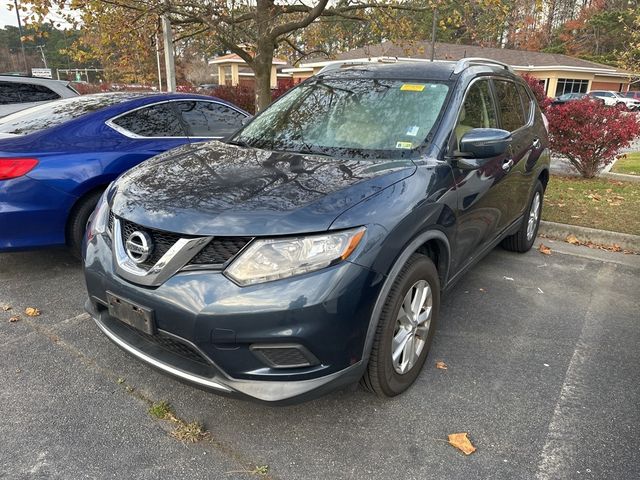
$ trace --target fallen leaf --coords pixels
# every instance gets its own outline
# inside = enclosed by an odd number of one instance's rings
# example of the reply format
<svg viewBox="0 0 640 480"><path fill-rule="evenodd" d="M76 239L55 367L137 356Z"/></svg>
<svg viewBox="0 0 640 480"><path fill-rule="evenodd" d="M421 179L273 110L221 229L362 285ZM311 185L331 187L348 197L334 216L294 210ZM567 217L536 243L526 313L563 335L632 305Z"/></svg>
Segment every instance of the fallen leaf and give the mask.
<svg viewBox="0 0 640 480"><path fill-rule="evenodd" d="M41 314L40 310L34 307L28 307L25 309L25 313L29 316L35 317L33 316L38 316Z"/></svg>
<svg viewBox="0 0 640 480"><path fill-rule="evenodd" d="M622 247L621 249L620 245L614 243L611 248L614 252L618 252L622 251Z"/></svg>
<svg viewBox="0 0 640 480"><path fill-rule="evenodd" d="M436 363L435 365L437 369L447 370L448 368L447 364L443 361L436 361Z"/></svg>
<svg viewBox="0 0 640 480"><path fill-rule="evenodd" d="M6 304L2 306L2 310L4 311L8 311L12 309L13 308L9 305Z"/></svg>
<svg viewBox="0 0 640 480"><path fill-rule="evenodd" d="M479 288L479 291L483 292L487 291L483 288Z"/></svg>
<svg viewBox="0 0 640 480"><path fill-rule="evenodd" d="M18 322L20 319L20 317L16 315L11 317L10 316L9 322L12 323Z"/></svg>
<svg viewBox="0 0 640 480"><path fill-rule="evenodd" d="M540 244L539 248L539 252L545 255L551 255L551 248L548 247L543 244Z"/></svg>
<svg viewBox="0 0 640 480"><path fill-rule="evenodd" d="M572 244L576 245L580 243L580 242L574 234L569 234L565 239L566 242Z"/></svg>
<svg viewBox="0 0 640 480"><path fill-rule="evenodd" d="M556 207L562 208L566 205L563 203L559 203L555 205L558 206Z"/></svg>
<svg viewBox="0 0 640 480"><path fill-rule="evenodd" d="M476 449L470 441L467 436L466 432L462 433L456 433L448 435L448 440L449 444L463 452L465 455L469 455L476 451Z"/></svg>

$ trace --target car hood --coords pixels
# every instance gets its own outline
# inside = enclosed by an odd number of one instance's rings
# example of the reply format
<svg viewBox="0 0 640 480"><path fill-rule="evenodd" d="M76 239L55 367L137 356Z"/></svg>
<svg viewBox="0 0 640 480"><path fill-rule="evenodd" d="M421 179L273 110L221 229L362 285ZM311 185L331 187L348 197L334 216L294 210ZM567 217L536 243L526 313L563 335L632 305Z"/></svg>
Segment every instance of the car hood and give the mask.
<svg viewBox="0 0 640 480"><path fill-rule="evenodd" d="M166 152L143 163L121 176L114 186L114 193L110 194L113 214L144 226L190 235L277 235L303 233L326 230L340 213L389 186L413 174L417 167L409 160L374 160L350 159L264 150L225 144L218 141L192 146L188 145Z"/></svg>

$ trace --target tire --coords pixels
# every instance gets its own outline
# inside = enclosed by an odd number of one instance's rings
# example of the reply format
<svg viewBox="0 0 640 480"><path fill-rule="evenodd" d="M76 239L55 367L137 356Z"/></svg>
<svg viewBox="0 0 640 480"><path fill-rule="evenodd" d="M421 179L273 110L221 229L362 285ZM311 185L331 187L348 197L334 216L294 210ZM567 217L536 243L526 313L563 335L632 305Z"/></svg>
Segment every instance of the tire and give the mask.
<svg viewBox="0 0 640 480"><path fill-rule="evenodd" d="M540 222L544 195L544 189L540 180L537 180L529 205L527 212L523 218L522 223L519 230L514 234L505 238L502 242L503 248L507 250L521 253L525 253L531 249L536 238ZM537 210L537 214L533 215L533 210L536 204L536 198L538 199Z"/></svg>
<svg viewBox="0 0 640 480"><path fill-rule="evenodd" d="M388 294L382 309L366 371L361 380L361 386L381 397L392 397L401 393L413 384L425 363L435 331L439 313L440 299L440 283L436 267L429 257L419 254L412 254L396 278ZM404 311L403 304L407 296L418 291L417 285L429 287L430 295L426 294L426 300L420 310L420 317L424 315L430 299L431 309L419 329L406 315L402 322L400 312ZM411 345L414 349L403 349L396 362L392 358L392 343L402 336L414 337L406 342L407 348Z"/></svg>
<svg viewBox="0 0 640 480"><path fill-rule="evenodd" d="M83 237L85 233L88 220L103 192L101 191L95 191L87 195L77 202L74 206L70 214L67 225L67 242L71 252L76 258L81 259L81 253Z"/></svg>

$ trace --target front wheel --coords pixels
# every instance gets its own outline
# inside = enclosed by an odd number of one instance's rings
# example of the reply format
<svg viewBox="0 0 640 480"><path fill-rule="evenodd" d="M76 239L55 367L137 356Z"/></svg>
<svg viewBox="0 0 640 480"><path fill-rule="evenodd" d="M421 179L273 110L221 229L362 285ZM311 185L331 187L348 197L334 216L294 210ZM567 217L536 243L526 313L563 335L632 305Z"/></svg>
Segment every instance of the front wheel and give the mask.
<svg viewBox="0 0 640 480"><path fill-rule="evenodd" d="M361 383L366 389L382 397L391 397L401 393L414 383L424 364L433 338L440 305L440 287L438 274L434 264L429 257L415 253L409 259L400 272L389 292L381 313L368 366Z"/></svg>
<svg viewBox="0 0 640 480"><path fill-rule="evenodd" d="M541 215L544 190L542 183L538 180L535 186L528 210L523 219L519 230L514 234L506 238L502 241L502 245L506 250L524 253L531 249L535 240L539 226Z"/></svg>

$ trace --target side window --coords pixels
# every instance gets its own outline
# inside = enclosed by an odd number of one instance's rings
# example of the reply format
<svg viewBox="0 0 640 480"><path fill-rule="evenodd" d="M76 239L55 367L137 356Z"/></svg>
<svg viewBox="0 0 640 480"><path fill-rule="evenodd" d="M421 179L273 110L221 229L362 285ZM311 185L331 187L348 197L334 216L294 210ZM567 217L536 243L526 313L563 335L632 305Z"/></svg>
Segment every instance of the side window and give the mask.
<svg viewBox="0 0 640 480"><path fill-rule="evenodd" d="M524 119L525 125L529 120L531 115L532 105L532 100L526 89L522 84L518 84L518 89L520 93L522 104L524 108Z"/></svg>
<svg viewBox="0 0 640 480"><path fill-rule="evenodd" d="M139 109L118 118L112 122L134 134L145 137L165 137L186 136L181 124L174 110L169 103L162 103Z"/></svg>
<svg viewBox="0 0 640 480"><path fill-rule="evenodd" d="M20 103L21 99L19 91L19 84L11 82L0 82L0 104L11 104Z"/></svg>
<svg viewBox="0 0 640 480"><path fill-rule="evenodd" d="M458 144L463 135L468 131L475 128L498 128L497 115L488 80L481 80L472 84L468 91L459 115L455 130L456 144Z"/></svg>
<svg viewBox="0 0 640 480"><path fill-rule="evenodd" d="M507 81L497 80L495 82L498 103L501 116L503 129L510 131L514 131L520 128L525 124L522 106L518 92L515 83Z"/></svg>
<svg viewBox="0 0 640 480"><path fill-rule="evenodd" d="M244 115L233 109L224 105L212 102L198 101L174 102L179 112L184 123L187 127L189 136L198 137L224 137L232 133L241 127Z"/></svg>
<svg viewBox="0 0 640 480"><path fill-rule="evenodd" d="M22 102L35 102L55 100L60 98L60 96L48 88L42 85L32 84L28 84L19 84L19 89Z"/></svg>

